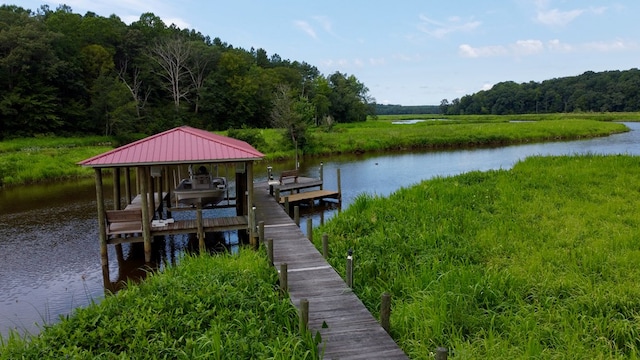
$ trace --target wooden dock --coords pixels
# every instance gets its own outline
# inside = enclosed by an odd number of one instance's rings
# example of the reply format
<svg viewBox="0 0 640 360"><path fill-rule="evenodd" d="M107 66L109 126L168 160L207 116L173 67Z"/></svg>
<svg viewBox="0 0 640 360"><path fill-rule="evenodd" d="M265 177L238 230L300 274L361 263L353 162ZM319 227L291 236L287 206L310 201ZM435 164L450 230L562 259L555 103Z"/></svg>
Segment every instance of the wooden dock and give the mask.
<svg viewBox="0 0 640 360"><path fill-rule="evenodd" d="M322 339L319 349L325 359L404 359L408 358L376 320L338 274L326 261L269 192L268 184L256 184L254 197L257 221L264 221L264 239L273 239L274 266L279 270L281 264L287 263L288 290L292 303L298 308L302 299L309 300L309 328L314 335L319 332Z"/></svg>
<svg viewBox="0 0 640 360"><path fill-rule="evenodd" d="M280 198L279 203L284 205L287 200L290 204L303 203L312 203L316 200L333 199L340 200L340 194L338 191L326 190L314 190L312 191L308 191L286 195L281 195Z"/></svg>

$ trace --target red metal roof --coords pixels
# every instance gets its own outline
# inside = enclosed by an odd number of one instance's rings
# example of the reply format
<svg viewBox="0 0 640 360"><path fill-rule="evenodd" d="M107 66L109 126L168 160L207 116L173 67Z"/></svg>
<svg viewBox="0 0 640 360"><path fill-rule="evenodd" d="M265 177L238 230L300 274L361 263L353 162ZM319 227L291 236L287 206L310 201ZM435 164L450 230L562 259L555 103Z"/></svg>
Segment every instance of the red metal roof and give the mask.
<svg viewBox="0 0 640 360"><path fill-rule="evenodd" d="M262 159L264 155L247 143L243 141L219 135L203 130L186 126L182 126L134 142L79 162L79 165L90 167L110 167L167 164L196 163L245 161Z"/></svg>

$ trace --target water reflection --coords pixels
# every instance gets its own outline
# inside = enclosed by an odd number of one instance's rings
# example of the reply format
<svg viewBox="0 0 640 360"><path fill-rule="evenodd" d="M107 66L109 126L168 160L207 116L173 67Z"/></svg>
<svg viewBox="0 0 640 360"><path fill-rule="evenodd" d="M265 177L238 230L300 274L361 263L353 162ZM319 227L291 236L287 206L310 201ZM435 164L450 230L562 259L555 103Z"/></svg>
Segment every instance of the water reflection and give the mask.
<svg viewBox="0 0 640 360"><path fill-rule="evenodd" d="M22 187L0 191L0 334L6 335L9 329L37 333L39 328L35 323L49 323L79 307L101 299L104 295L96 215L95 186L92 178L81 181ZM337 189L337 169L340 169L343 207L349 206L358 194L365 193L385 196L399 189L436 176L449 176L475 170L508 169L518 161L532 155L597 154L625 154L640 155L639 123L628 123L633 132L582 141L519 145L492 149L471 149L452 151L381 154L371 154L305 159L301 162L300 175L318 178L321 160L324 168L325 189ZM114 246L108 246L110 263L109 270L112 290L116 290L128 279L140 279L145 277L149 270L161 270L164 266L178 263L182 253L198 248L197 242L185 235L166 236L153 244L154 260L150 268L145 267L143 250L136 244L124 244L120 251ZM338 212L334 204L328 204L326 209L301 207L301 229L306 232L305 219L311 219L314 226L328 220ZM238 249L238 236L234 232L212 235L208 234L207 242L209 250ZM295 168L291 161L255 165L258 181L266 181L266 166L272 165L276 174L283 170ZM185 212L174 216L192 216ZM110 186L105 178L105 189Z"/></svg>

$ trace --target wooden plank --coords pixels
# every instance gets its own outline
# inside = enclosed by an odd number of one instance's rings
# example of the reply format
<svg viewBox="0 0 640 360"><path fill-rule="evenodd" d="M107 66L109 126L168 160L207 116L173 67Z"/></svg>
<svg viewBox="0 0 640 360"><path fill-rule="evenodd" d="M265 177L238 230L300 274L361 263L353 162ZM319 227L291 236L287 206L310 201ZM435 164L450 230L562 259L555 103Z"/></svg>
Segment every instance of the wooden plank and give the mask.
<svg viewBox="0 0 640 360"><path fill-rule="evenodd" d="M314 190L310 191L303 192L287 195L290 204L295 203L307 201L314 200L329 198L339 198L339 192L331 190ZM285 196L280 196L280 204L285 204Z"/></svg>
<svg viewBox="0 0 640 360"><path fill-rule="evenodd" d="M406 355L373 317L362 303L302 232L273 197L269 195L268 184L256 184L255 199L257 220L264 222L264 239L273 239L274 249L274 265L278 270L281 263L287 263L288 271L288 286L290 299L295 306L299 306L300 300L306 298L309 302L309 326L312 333L320 332L323 341L318 347L325 359L407 359ZM289 195L289 201L297 196L308 198L313 191ZM310 196L325 196L329 193L334 196L340 196L335 192L319 192Z"/></svg>

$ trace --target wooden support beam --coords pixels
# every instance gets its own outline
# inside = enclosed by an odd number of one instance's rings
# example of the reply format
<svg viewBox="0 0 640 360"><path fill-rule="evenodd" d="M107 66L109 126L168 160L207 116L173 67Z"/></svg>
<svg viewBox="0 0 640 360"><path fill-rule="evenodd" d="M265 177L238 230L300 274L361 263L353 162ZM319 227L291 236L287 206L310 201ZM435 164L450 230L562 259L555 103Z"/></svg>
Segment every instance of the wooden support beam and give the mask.
<svg viewBox="0 0 640 360"><path fill-rule="evenodd" d="M146 167L138 167L136 175L139 180L141 195L142 208L143 234L144 248L145 260L146 264L151 262L151 239L150 230L151 224L149 210L149 197L148 182L149 172Z"/></svg>
<svg viewBox="0 0 640 360"><path fill-rule="evenodd" d="M107 239L105 218L106 214L104 201L102 172L100 168L94 168L95 174L96 196L98 217L99 229L99 236L101 260L101 264L103 276L104 286L106 290L110 284L109 271L108 258Z"/></svg>

